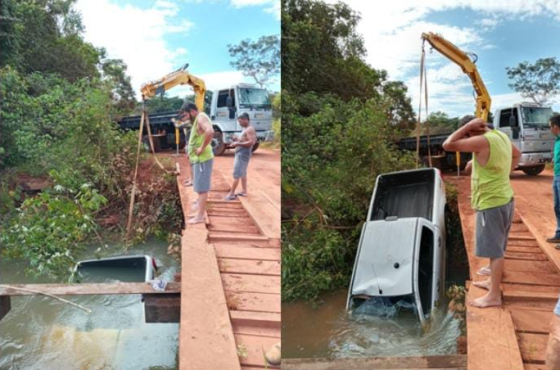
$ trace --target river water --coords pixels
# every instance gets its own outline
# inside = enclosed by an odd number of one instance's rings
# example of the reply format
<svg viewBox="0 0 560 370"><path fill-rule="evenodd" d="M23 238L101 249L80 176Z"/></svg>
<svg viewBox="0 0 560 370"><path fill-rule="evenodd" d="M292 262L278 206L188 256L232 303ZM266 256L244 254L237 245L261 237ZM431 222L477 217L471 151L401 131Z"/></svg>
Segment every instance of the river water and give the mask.
<svg viewBox="0 0 560 370"><path fill-rule="evenodd" d="M12 308L8 315L0 321L0 370L177 370L179 324L144 324L144 311L140 295L113 295L111 296L93 296L63 297L93 310L90 315L70 305L45 297L12 297ZM156 259L159 269L157 276L170 281L179 268L179 262L167 254L167 243L159 241L150 241L145 244L134 247L129 251L130 255L150 255ZM50 283L54 281L44 278L33 278L24 274L24 263L0 260L0 282L5 283ZM85 251L80 259L95 258L94 253L96 246ZM111 248L111 255L121 255L125 253Z"/></svg>

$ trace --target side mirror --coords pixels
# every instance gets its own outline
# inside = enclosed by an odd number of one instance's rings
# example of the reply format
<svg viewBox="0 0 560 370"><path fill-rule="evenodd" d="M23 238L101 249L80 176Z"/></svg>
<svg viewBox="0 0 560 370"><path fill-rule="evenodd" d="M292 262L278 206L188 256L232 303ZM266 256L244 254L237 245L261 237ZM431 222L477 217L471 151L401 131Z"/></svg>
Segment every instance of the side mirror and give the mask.
<svg viewBox="0 0 560 370"><path fill-rule="evenodd" d="M509 126L512 128L518 127L518 125L516 117L513 114L509 116Z"/></svg>
<svg viewBox="0 0 560 370"><path fill-rule="evenodd" d="M229 95L226 99L226 105L228 108L232 108L233 106L233 98L230 96Z"/></svg>

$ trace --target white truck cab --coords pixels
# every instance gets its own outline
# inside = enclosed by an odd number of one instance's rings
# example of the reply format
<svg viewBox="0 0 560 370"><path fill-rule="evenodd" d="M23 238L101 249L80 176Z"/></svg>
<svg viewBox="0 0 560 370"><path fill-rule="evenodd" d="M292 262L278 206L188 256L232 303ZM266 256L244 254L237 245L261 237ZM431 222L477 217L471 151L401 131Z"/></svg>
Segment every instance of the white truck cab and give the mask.
<svg viewBox="0 0 560 370"><path fill-rule="evenodd" d="M432 311L442 301L445 285L445 187L439 170L434 168L397 172L380 175L377 179L366 221L363 227L356 257L347 300L347 310L351 313L364 313L369 314L379 312L378 307L396 307L395 312L407 311L416 316L423 322L429 318Z"/></svg>
<svg viewBox="0 0 560 370"><path fill-rule="evenodd" d="M495 128L507 134L512 142L519 148L522 154L518 168L529 175L537 175L544 170L546 163L552 161L553 148L555 139L549 128L549 120L553 113L551 107L542 107L534 103L523 102L514 104L508 107L495 110L494 123Z"/></svg>
<svg viewBox="0 0 560 370"><path fill-rule="evenodd" d="M243 113L248 113L250 117L250 124L256 129L258 142L252 150L256 150L259 142L272 141L274 138L274 132L272 129L272 106L269 92L265 89L256 86L251 84L238 84L230 87L212 91L208 91L205 98L209 109L209 115L214 125L215 134L212 145L215 154L220 155L231 146L233 135L239 136L243 129L237 121L237 117Z"/></svg>

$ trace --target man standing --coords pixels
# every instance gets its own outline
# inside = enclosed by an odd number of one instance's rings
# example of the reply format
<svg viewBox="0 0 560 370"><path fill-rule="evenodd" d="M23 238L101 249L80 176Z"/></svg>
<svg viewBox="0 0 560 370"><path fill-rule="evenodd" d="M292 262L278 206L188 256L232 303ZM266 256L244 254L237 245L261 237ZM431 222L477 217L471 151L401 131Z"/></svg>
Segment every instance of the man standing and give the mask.
<svg viewBox="0 0 560 370"><path fill-rule="evenodd" d="M446 151L473 152L471 183L471 204L476 213L476 243L475 252L476 256L490 259L490 279L483 281L473 282L474 285L488 290L488 294L469 302L469 305L482 308L502 305L500 287L504 266L504 254L514 213L513 191L511 187L509 177L510 173L518 164L521 154L519 150L512 144L507 135L499 131L490 129L482 119L467 116L460 121L460 128L448 137L443 146Z"/></svg>
<svg viewBox="0 0 560 370"><path fill-rule="evenodd" d="M184 134L185 140L187 140L188 136L188 130L191 128L192 124L189 119L189 115L185 112L183 106L179 113L179 122L174 118L171 119L176 129L182 129ZM192 179L186 179L184 183L185 186L192 186ZM185 146L185 152L188 158L189 151L188 148L188 142ZM191 168L191 175L192 173L192 165L189 160L189 164Z"/></svg>
<svg viewBox="0 0 560 370"><path fill-rule="evenodd" d="M555 115L550 118L549 122L550 130L556 137L554 148L554 170L553 189L554 209L556 217L557 226L554 236L547 239L547 242L554 243L560 243L560 115ZM556 248L559 249L557 244Z"/></svg>
<svg viewBox="0 0 560 370"><path fill-rule="evenodd" d="M210 143L214 134L213 126L208 116L204 113L199 112L197 106L191 102L185 105L184 110L189 116L192 126L188 147L190 161L192 165L193 189L198 195L198 203L193 207L197 212L186 222L189 224L204 223L204 214L206 207L208 193L210 189L214 155Z"/></svg>
<svg viewBox="0 0 560 370"><path fill-rule="evenodd" d="M239 139L234 138L234 143L230 146L235 147L235 154L233 176L234 180L230 192L225 198L225 200L234 200L238 196L248 196L247 185L247 169L252 153L252 149L257 140L256 132L254 127L250 126L250 119L248 113L242 113L238 118L238 122L244 129ZM242 192L235 194L235 192L240 180L242 185Z"/></svg>

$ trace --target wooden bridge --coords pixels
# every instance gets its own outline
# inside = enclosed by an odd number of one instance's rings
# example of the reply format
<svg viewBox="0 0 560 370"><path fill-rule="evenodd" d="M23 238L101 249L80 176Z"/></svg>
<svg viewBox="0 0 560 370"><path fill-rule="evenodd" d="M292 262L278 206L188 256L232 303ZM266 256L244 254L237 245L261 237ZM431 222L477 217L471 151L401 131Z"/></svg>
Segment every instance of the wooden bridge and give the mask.
<svg viewBox="0 0 560 370"><path fill-rule="evenodd" d="M502 285L503 299L503 307L482 309L467 306L467 370L501 369L506 370L530 370L545 369L545 355L549 330L548 326L553 314L553 309L560 292L560 275L558 267L554 262L555 256L550 255L551 249L544 244L543 238L538 236L535 228L516 212L509 238L505 260L505 268ZM458 201L463 233L469 261L471 279L476 280L488 278L475 275L477 270L489 262L474 255L475 226L474 213L470 205L470 177L458 178L446 177L446 181L453 183L458 186ZM468 288L467 301L483 295L487 292L472 285Z"/></svg>

